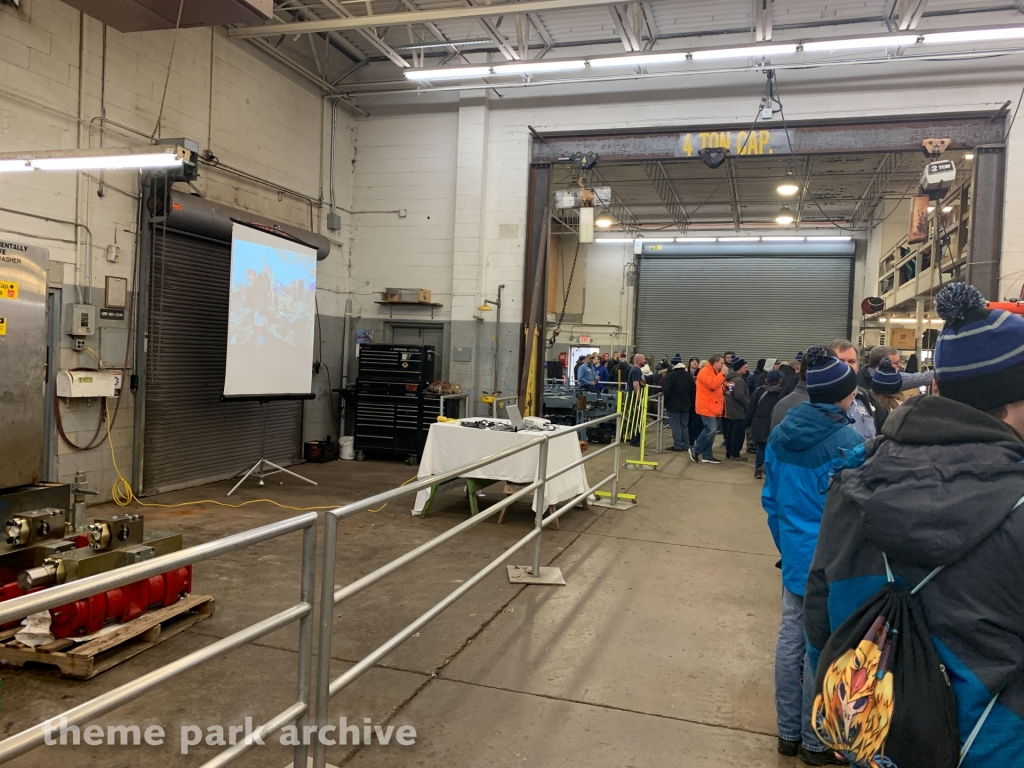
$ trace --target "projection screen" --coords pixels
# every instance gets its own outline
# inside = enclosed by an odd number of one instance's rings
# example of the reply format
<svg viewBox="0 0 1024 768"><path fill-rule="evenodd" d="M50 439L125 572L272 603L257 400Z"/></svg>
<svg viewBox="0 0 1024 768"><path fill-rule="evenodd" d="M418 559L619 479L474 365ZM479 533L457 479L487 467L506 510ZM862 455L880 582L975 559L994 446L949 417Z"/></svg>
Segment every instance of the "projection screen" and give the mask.
<svg viewBox="0 0 1024 768"><path fill-rule="evenodd" d="M311 391L314 338L316 273L316 250L283 237L270 234L235 222L232 234L229 313L224 388L224 397L242 397L308 395Z"/></svg>

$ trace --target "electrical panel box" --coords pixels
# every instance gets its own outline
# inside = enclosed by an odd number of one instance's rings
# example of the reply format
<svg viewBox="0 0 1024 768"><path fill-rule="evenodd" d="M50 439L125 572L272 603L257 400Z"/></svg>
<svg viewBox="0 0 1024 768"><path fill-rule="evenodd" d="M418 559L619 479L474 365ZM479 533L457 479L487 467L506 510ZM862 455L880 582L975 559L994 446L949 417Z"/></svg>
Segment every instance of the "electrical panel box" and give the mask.
<svg viewBox="0 0 1024 768"><path fill-rule="evenodd" d="M117 378L113 372L94 370L60 370L56 380L57 397L66 398L83 398L114 397L117 389Z"/></svg>
<svg viewBox="0 0 1024 768"><path fill-rule="evenodd" d="M96 306L84 304L72 304L67 306L65 315L66 333L72 336L81 337L94 335L96 327Z"/></svg>

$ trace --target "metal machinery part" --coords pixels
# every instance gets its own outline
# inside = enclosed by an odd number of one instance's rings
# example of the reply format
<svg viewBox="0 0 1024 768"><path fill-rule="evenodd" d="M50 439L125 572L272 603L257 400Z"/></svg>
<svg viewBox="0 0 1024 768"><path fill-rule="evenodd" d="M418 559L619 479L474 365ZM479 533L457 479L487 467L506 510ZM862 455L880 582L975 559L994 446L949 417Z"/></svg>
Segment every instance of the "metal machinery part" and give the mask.
<svg viewBox="0 0 1024 768"><path fill-rule="evenodd" d="M0 556L0 600L10 599L29 592L95 575L182 550L182 535L178 533L155 532L145 533L143 516L134 514L117 514L100 517L86 526L84 533L26 544ZM98 593L51 610L51 631L55 637L64 638L91 634L112 621L130 621L153 608L171 605L192 589L192 567L184 566L119 588ZM41 523L60 519L64 512L53 509L21 514L9 522L8 533L26 537L38 532Z"/></svg>
<svg viewBox="0 0 1024 768"><path fill-rule="evenodd" d="M144 523L142 515L124 514L116 514L111 516L98 518L85 527L91 551L103 551L113 549L122 549L129 546L142 543L144 534Z"/></svg>
<svg viewBox="0 0 1024 768"><path fill-rule="evenodd" d="M67 533L81 532L85 527L86 505L85 496L90 495L98 495L98 491L88 490L88 481L85 472L77 471L71 488L73 495L73 501L66 520Z"/></svg>
<svg viewBox="0 0 1024 768"><path fill-rule="evenodd" d="M43 478L44 416L44 387L47 320L46 316L48 251L44 248L7 241L0 237L0 359L3 363L0 367L0 483L4 488L29 485L40 482Z"/></svg>
<svg viewBox="0 0 1024 768"><path fill-rule="evenodd" d="M64 538L64 510L53 508L44 508L27 512L8 518L5 523L6 543L12 547L20 547L54 539Z"/></svg>
<svg viewBox="0 0 1024 768"><path fill-rule="evenodd" d="M99 551L87 547L54 553L42 560L38 566L24 570L17 577L18 585L25 591L75 580L178 551L182 549L182 535L176 533L154 532L147 535L136 544Z"/></svg>

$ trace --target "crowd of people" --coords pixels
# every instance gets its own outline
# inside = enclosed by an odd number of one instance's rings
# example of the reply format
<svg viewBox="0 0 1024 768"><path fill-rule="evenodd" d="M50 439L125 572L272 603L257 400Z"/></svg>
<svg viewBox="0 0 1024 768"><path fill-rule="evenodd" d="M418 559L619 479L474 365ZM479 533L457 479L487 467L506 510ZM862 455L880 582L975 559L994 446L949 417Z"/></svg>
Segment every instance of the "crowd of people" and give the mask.
<svg viewBox="0 0 1024 768"><path fill-rule="evenodd" d="M684 360L680 353L651 369L644 354L627 361L624 353L593 361L609 378L581 373L580 382L619 381L638 395L644 382L660 384L672 438L671 451L687 451L694 462L719 465L712 448L721 433L726 461L746 461L743 451L754 454L754 476L764 480L761 499L771 534L780 553L782 617L775 650L775 696L779 752L810 765L853 765L868 768L910 768L939 765L984 768L1024 764L1024 578L1018 568L1024 550L1024 317L988 308L979 291L960 283L944 286L933 303L945 323L934 348L934 370L918 371L915 357L904 367L896 348L872 347L861 365L860 351L849 339L808 347L789 361L767 358L751 366L735 351ZM874 615L875 604L886 599L904 607L894 613ZM925 697L924 679L931 676L940 686Z"/></svg>
<svg viewBox="0 0 1024 768"><path fill-rule="evenodd" d="M784 397L775 375L754 396L753 430L764 475L762 504L782 559L782 619L775 650L775 693L779 752L811 765L906 766L945 765L984 768L1022 764L1024 747L1024 578L1017 569L1024 545L1024 318L987 307L980 293L962 283L940 289L934 307L945 322L934 349L934 372L903 372L895 349L875 346L863 367L858 367L858 351L848 340L806 349L799 364L799 384ZM872 613L885 600L905 607L900 613ZM934 386L939 394L907 398L907 393ZM937 686L927 698L922 694L930 680ZM721 374L708 374L709 384L717 382Z"/></svg>

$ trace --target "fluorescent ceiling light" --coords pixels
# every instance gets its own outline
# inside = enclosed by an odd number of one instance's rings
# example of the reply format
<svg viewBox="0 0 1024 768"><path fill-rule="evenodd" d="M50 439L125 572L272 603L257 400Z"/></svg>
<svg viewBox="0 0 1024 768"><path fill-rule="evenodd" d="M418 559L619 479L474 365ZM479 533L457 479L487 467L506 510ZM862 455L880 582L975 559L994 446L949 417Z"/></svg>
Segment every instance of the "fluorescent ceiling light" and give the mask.
<svg viewBox="0 0 1024 768"><path fill-rule="evenodd" d="M809 241L840 241L847 242L853 239L849 236L808 236L806 239Z"/></svg>
<svg viewBox="0 0 1024 768"><path fill-rule="evenodd" d="M974 154L972 153L968 153L964 154L963 159L969 161L974 159Z"/></svg>
<svg viewBox="0 0 1024 768"><path fill-rule="evenodd" d="M886 323L887 322L887 318L886 317L882 317L877 320L882 323Z"/></svg>
<svg viewBox="0 0 1024 768"><path fill-rule="evenodd" d="M26 160L18 159L9 159L7 160L0 160L0 172L17 172L30 171L35 170L28 163Z"/></svg>
<svg viewBox="0 0 1024 768"><path fill-rule="evenodd" d="M670 243L675 241L675 238L640 238L640 241L644 243Z"/></svg>
<svg viewBox="0 0 1024 768"><path fill-rule="evenodd" d="M896 48L914 45L918 39L918 35L900 35L898 36L862 38L828 41L816 41L804 43L802 47L805 52L814 52L874 48Z"/></svg>
<svg viewBox="0 0 1024 768"><path fill-rule="evenodd" d="M622 66L643 66L655 64L675 63L685 61L689 54L685 52L674 52L670 53L652 54L634 56L619 56L588 60L591 68L602 68Z"/></svg>
<svg viewBox="0 0 1024 768"><path fill-rule="evenodd" d="M583 69L587 66L585 60L551 60L549 61L533 61L497 66L493 67L494 74L526 74L567 71Z"/></svg>
<svg viewBox="0 0 1024 768"><path fill-rule="evenodd" d="M945 206L942 208L942 212L947 214L953 211L953 207L951 206Z"/></svg>
<svg viewBox="0 0 1024 768"><path fill-rule="evenodd" d="M1024 38L1024 27L1012 27L995 29L930 33L923 35L923 44L947 44L995 41L1011 39Z"/></svg>
<svg viewBox="0 0 1024 768"><path fill-rule="evenodd" d="M25 170L24 165L28 164L30 169L60 171L136 169L155 169L181 167L188 151L177 145L153 145L134 148L87 149L13 153L0 154L0 170L15 171Z"/></svg>
<svg viewBox="0 0 1024 768"><path fill-rule="evenodd" d="M789 44L787 45L775 45L696 51L692 53L692 59L697 60L710 60L717 59L791 55L797 52L797 44Z"/></svg>
<svg viewBox="0 0 1024 768"><path fill-rule="evenodd" d="M403 73L408 80L445 80L478 78L490 76L491 72L491 67L454 67L452 68L418 69L408 69Z"/></svg>
<svg viewBox="0 0 1024 768"><path fill-rule="evenodd" d="M933 205L931 205L927 207L927 212L929 213L934 212L935 208L935 206Z"/></svg>
<svg viewBox="0 0 1024 768"><path fill-rule="evenodd" d="M757 242L762 239L759 237L732 237L728 238L719 238L719 242L725 243L746 242Z"/></svg>
<svg viewBox="0 0 1024 768"><path fill-rule="evenodd" d="M706 242L715 242L719 239L715 237L680 237L676 238L676 242L683 243Z"/></svg>
<svg viewBox="0 0 1024 768"><path fill-rule="evenodd" d="M615 244L630 243L634 242L634 238L596 238L595 242L598 244Z"/></svg>
<svg viewBox="0 0 1024 768"><path fill-rule="evenodd" d="M806 238L802 236L766 236L761 238L763 242L764 241L772 241L776 242L789 241L789 242L796 241L805 241Z"/></svg>
<svg viewBox="0 0 1024 768"><path fill-rule="evenodd" d="M182 165L181 159L173 155L165 154L159 155L126 155L103 157L86 157L46 158L30 161L33 167L40 170L86 170L168 168Z"/></svg>

